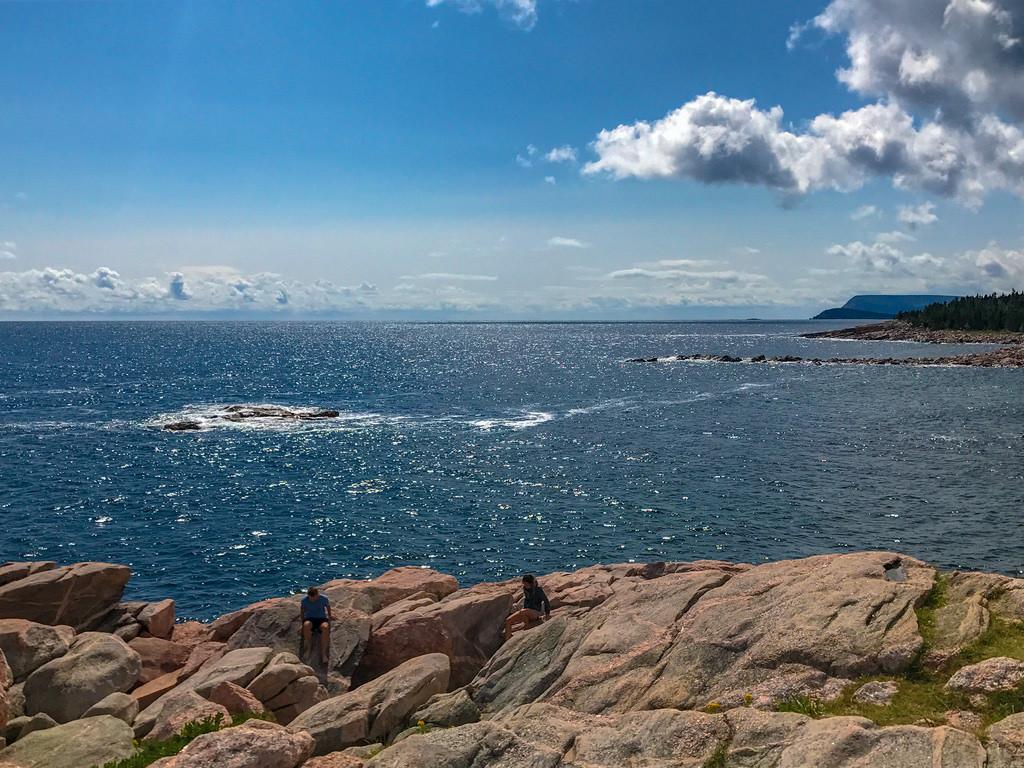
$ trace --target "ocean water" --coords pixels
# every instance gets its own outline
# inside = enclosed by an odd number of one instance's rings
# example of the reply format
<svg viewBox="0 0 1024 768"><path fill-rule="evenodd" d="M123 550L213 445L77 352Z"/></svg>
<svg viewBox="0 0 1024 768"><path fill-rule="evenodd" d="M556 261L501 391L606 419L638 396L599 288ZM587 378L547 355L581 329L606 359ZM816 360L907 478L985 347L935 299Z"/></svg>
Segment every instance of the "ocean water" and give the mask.
<svg viewBox="0 0 1024 768"><path fill-rule="evenodd" d="M181 615L208 618L265 596L283 594L332 577L367 577L401 564L430 565L469 583L606 562L709 558L754 562L824 552L878 548L899 550L948 567L1024 573L1024 371L945 368L682 363L626 364L626 357L698 353L832 355L934 355L936 346L800 339L801 332L835 326L823 323L517 324L175 323L0 323L0 559L103 560L128 563L135 571L129 595L141 599L173 596ZM336 408L343 416L330 422L232 424L209 418L226 405L249 403ZM199 432L170 433L159 425L185 416L205 421Z"/></svg>

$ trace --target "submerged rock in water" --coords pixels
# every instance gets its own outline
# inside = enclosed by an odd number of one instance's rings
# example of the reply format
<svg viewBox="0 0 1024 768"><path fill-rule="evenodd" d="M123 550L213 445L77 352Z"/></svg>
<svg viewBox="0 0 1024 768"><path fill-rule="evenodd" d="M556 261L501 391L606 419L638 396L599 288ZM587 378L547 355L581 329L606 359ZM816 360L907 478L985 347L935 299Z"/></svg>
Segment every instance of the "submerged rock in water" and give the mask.
<svg viewBox="0 0 1024 768"><path fill-rule="evenodd" d="M212 413L202 415L202 418L182 418L163 424L162 429L170 431L200 431L210 422L224 421L234 423L240 423L253 420L313 421L340 417L340 412L333 409L307 408L293 408L271 405L231 405Z"/></svg>

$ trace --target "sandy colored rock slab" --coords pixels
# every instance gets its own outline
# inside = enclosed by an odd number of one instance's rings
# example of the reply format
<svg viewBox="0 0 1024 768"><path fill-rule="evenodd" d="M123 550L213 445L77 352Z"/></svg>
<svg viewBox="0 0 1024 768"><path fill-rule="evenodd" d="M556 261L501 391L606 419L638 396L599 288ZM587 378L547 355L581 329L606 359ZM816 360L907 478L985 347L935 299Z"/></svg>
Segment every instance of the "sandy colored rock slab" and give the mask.
<svg viewBox="0 0 1024 768"><path fill-rule="evenodd" d="M132 572L126 566L107 563L88 562L37 572L19 580L0 586L0 618L21 618L43 624L72 626L78 629L88 629L120 601L125 586Z"/></svg>
<svg viewBox="0 0 1024 768"><path fill-rule="evenodd" d="M97 766L128 757L133 752L132 729L122 721L110 716L99 716L76 721L29 734L0 752L0 764L9 763L22 768L82 768Z"/></svg>
<svg viewBox="0 0 1024 768"><path fill-rule="evenodd" d="M47 662L65 654L74 639L74 630L68 626L50 626L22 619L0 619L0 649L5 655L12 671L15 681L22 681L33 671Z"/></svg>
<svg viewBox="0 0 1024 768"><path fill-rule="evenodd" d="M971 693L989 693L1012 690L1018 687L1024 678L1024 662L1006 657L996 657L963 667L952 675L946 685L946 689Z"/></svg>
<svg viewBox="0 0 1024 768"><path fill-rule="evenodd" d="M0 586L22 579L35 573L55 569L57 564L51 561L27 561L25 562L7 562L0 566Z"/></svg>
<svg viewBox="0 0 1024 768"><path fill-rule="evenodd" d="M410 715L434 695L447 690L450 672L449 658L443 654L431 654L410 660L384 675L357 689L314 705L296 718L288 728L293 731L307 730L316 741L316 754L327 754L353 745L382 739L402 728Z"/></svg>
<svg viewBox="0 0 1024 768"><path fill-rule="evenodd" d="M141 668L141 662L137 654L126 644L115 636L101 633L88 632L77 636L66 654L45 664L32 673L25 682L24 691L27 713L32 714L44 711L60 723L66 723L82 716L88 709L111 693L128 691L136 684Z"/></svg>
<svg viewBox="0 0 1024 768"><path fill-rule="evenodd" d="M138 654L141 661L141 669L139 676L139 683L147 683L157 678L184 667L191 653L188 647L174 642L156 637L137 637L128 643L129 647Z"/></svg>
<svg viewBox="0 0 1024 768"><path fill-rule="evenodd" d="M355 756L344 752L336 752L326 755L312 758L303 765L303 768L364 768L365 764L364 759Z"/></svg>
<svg viewBox="0 0 1024 768"><path fill-rule="evenodd" d="M137 737L157 741L165 740L180 732L187 724L219 716L224 724L231 723L230 713L221 705L208 701L194 691L176 691L163 698L158 712L154 713L152 723L147 721L140 725L141 716L136 719L134 730Z"/></svg>

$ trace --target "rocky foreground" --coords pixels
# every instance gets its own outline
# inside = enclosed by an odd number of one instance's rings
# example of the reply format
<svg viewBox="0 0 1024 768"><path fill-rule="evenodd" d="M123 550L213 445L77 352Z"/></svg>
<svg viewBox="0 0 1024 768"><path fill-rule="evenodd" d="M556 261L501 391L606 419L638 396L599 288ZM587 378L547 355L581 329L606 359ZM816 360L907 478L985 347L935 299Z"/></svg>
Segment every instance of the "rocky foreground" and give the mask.
<svg viewBox="0 0 1024 768"><path fill-rule="evenodd" d="M138 749L133 740L163 741L193 722L219 715L226 726L153 763L161 768L599 768L1002 768L1024 764L1024 616L1024 580L978 573L942 573L922 562L889 552L821 556L754 566L713 561L598 566L540 577L554 607L552 619L503 643L501 627L520 595L516 581L459 588L454 578L428 569L399 568L370 581L336 580L322 585L336 612L326 668L299 659L298 595L265 600L207 623L175 621L174 602L122 602L130 569L112 564L10 563L0 567L0 723L2 768L87 768L126 759ZM256 713L261 717L231 727L232 719Z"/></svg>

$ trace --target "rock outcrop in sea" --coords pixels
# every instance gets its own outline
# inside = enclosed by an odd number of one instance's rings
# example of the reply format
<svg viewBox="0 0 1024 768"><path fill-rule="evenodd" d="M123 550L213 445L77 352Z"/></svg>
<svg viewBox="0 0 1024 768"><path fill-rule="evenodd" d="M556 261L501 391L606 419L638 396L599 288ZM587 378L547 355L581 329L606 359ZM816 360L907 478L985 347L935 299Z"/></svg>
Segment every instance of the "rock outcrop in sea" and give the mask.
<svg viewBox="0 0 1024 768"><path fill-rule="evenodd" d="M890 552L863 552L751 565L712 561L603 565L539 577L554 607L551 619L503 641L501 627L522 596L517 580L460 588L454 577L408 566L365 581L338 579L321 586L335 610L327 665L301 657L297 596L267 599L207 623L174 621L174 602L125 603L126 567L108 564L13 563L0 567L0 760L2 768L86 768L116 763L134 753L136 740L162 741L205 719L210 726L178 752L152 764L163 768L486 768L822 768L1004 768L1024 765L1024 580L989 574L940 571L914 558Z"/></svg>

